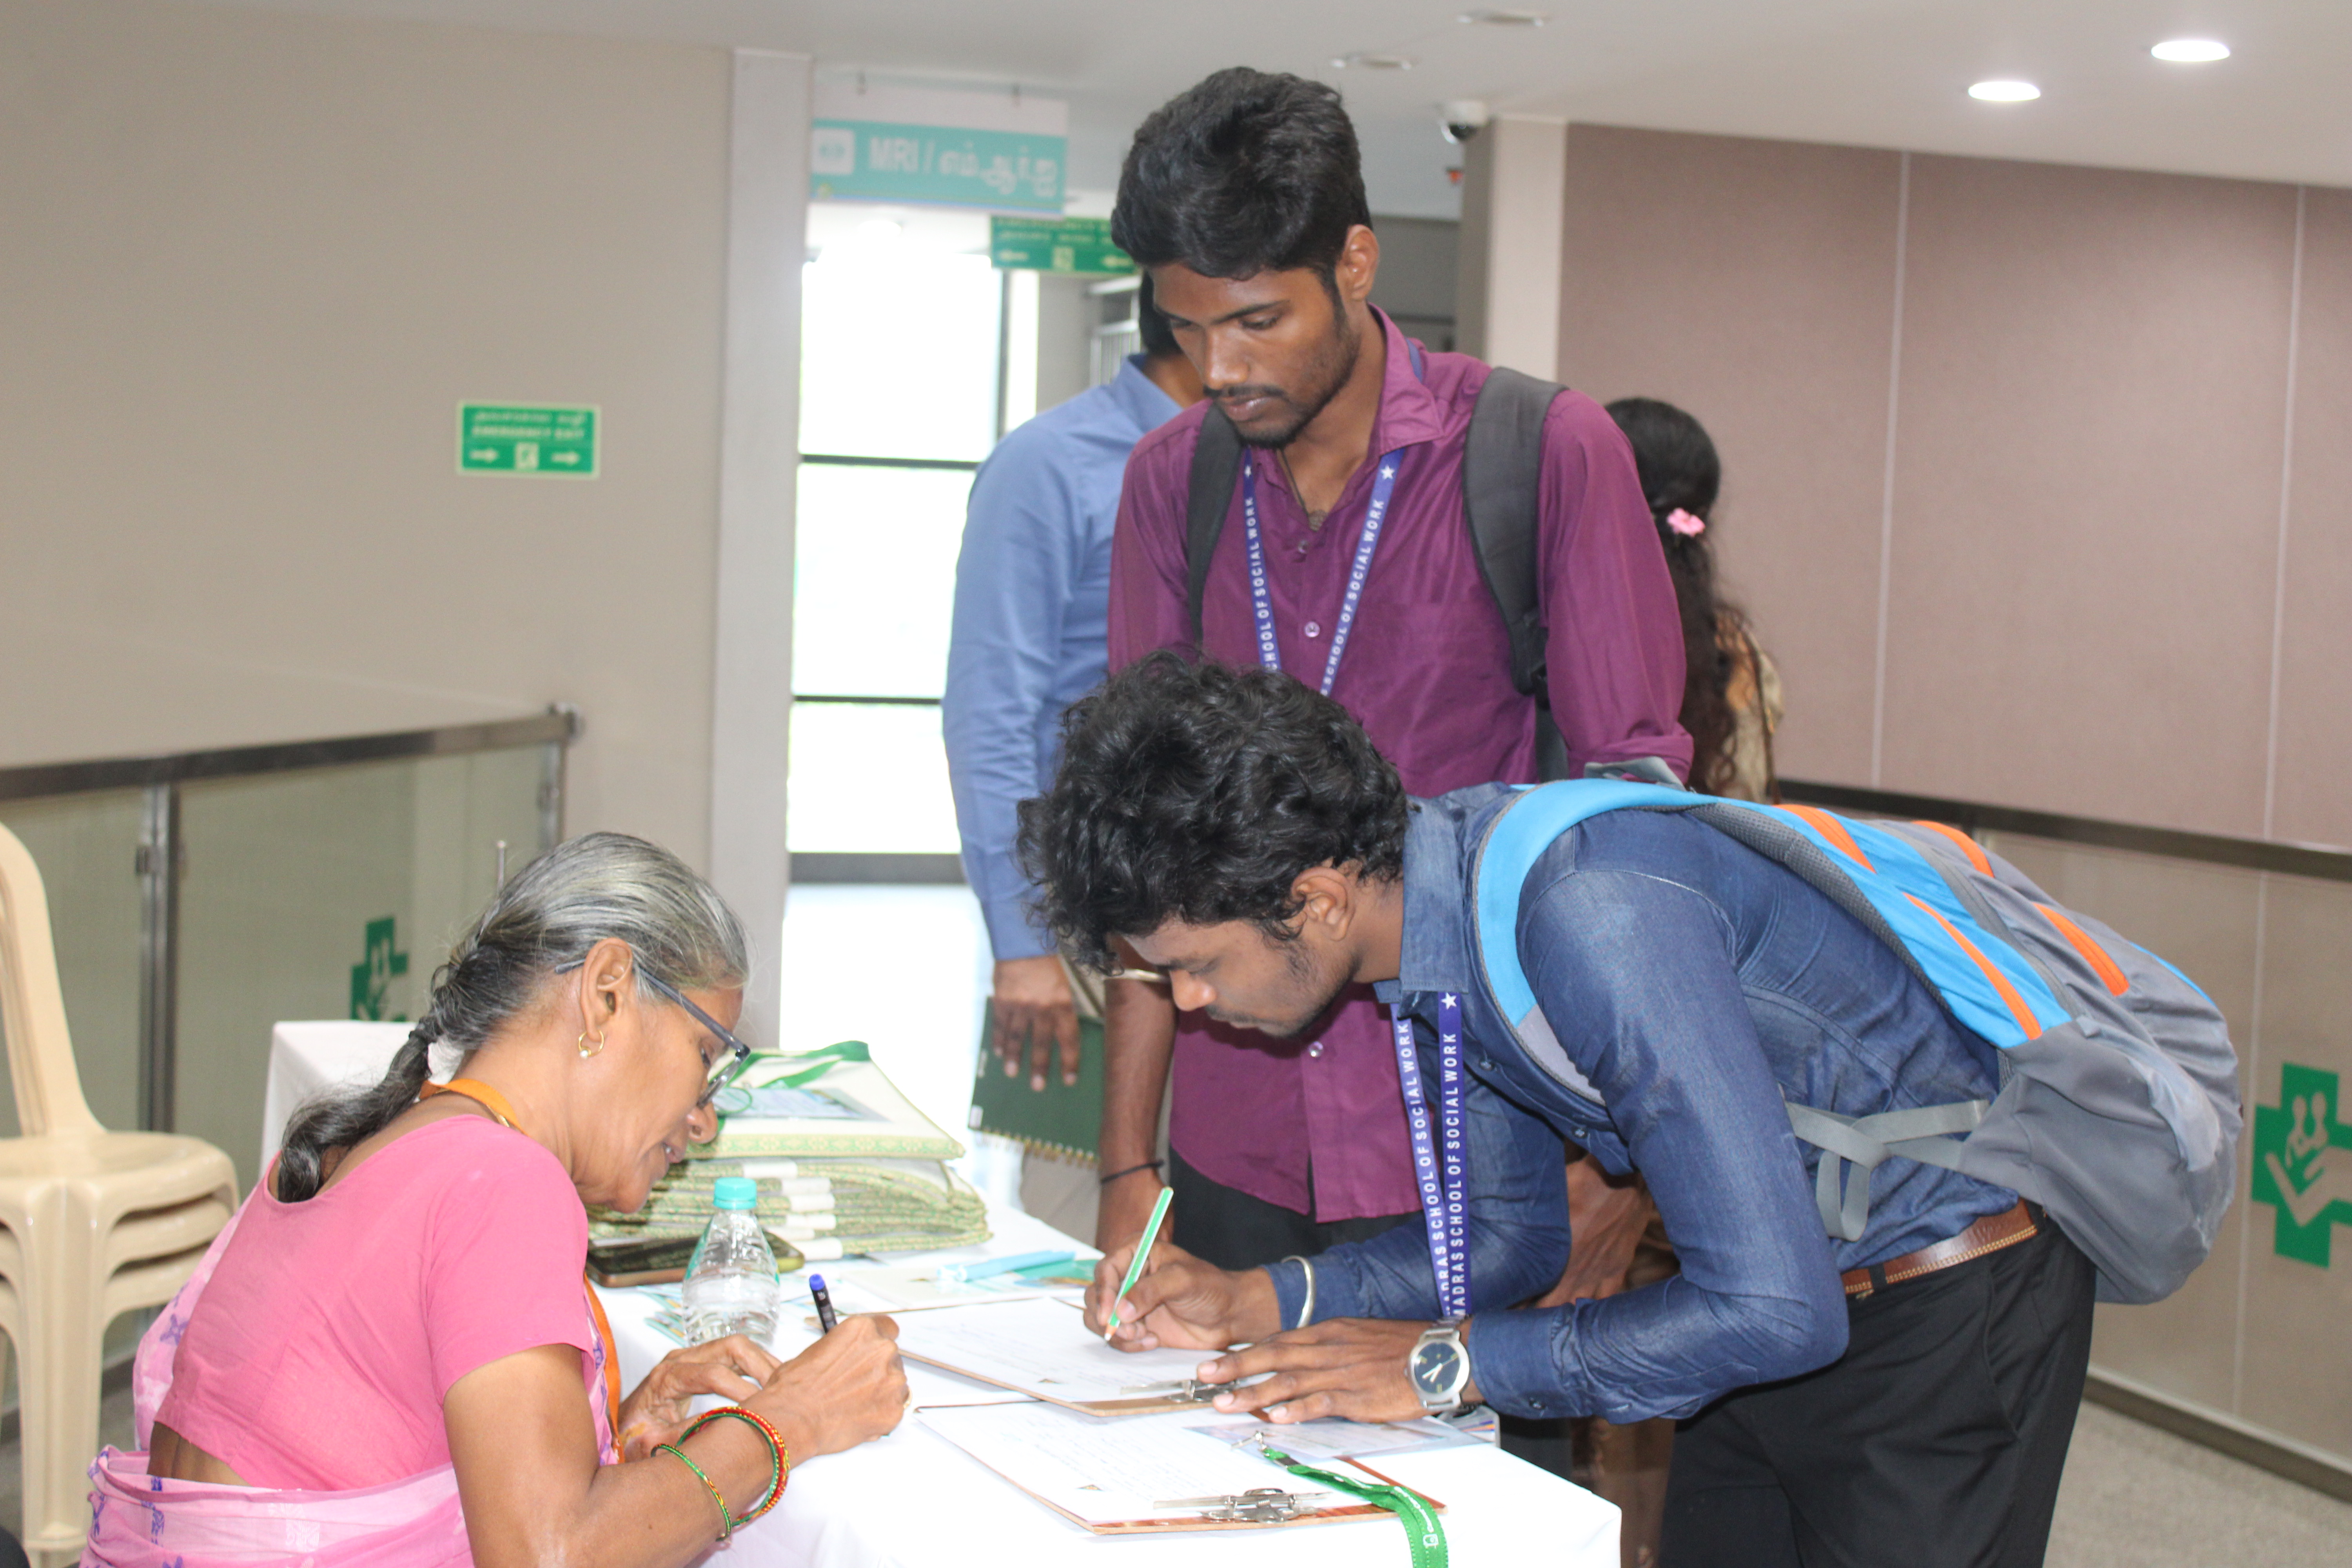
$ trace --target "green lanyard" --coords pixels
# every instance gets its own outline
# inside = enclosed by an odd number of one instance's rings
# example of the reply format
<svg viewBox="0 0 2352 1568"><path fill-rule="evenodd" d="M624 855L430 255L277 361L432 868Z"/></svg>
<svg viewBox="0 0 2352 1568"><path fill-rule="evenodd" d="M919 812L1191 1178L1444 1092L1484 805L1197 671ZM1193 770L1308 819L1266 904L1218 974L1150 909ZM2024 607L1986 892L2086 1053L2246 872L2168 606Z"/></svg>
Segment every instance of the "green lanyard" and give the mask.
<svg viewBox="0 0 2352 1568"><path fill-rule="evenodd" d="M799 1087L823 1077L835 1066L848 1062L865 1062L870 1060L870 1052L866 1041L843 1041L818 1050L783 1058L808 1065L765 1080L760 1087Z"/></svg>
<svg viewBox="0 0 2352 1568"><path fill-rule="evenodd" d="M1277 1449L1260 1443L1265 1457L1301 1479L1316 1482L1395 1513L1406 1531L1412 1568L1448 1568L1449 1555L1442 1521L1425 1500L1404 1487L1363 1480L1302 1464Z"/></svg>

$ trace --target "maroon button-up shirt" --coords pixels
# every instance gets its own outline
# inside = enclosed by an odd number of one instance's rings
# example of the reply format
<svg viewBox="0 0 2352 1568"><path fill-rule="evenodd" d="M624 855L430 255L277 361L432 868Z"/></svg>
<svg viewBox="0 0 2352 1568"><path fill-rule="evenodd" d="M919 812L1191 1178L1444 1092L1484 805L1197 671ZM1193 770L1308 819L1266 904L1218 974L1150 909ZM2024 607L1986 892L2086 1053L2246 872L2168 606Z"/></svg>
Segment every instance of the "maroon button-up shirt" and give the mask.
<svg viewBox="0 0 2352 1568"><path fill-rule="evenodd" d="M1461 465L1468 422L1489 367L1467 355L1425 353L1419 376L1402 332L1382 316L1387 363L1370 455L1402 454L1392 498L1332 694L1361 721L1412 794L1425 797L1481 782L1535 780L1537 704L1513 686L1506 626L1480 573L1461 499ZM1598 405L1573 391L1553 401L1544 429L1538 554L1551 707L1574 766L1657 755L1685 773L1691 743L1678 724L1685 658L1675 595L1627 442ZM1181 1013L1175 1046L1170 1140L1191 1165L1215 1181L1323 1221L1412 1212L1418 1200L1387 1012L1360 987L1307 1038L1285 1042ZM1147 435L1129 458L1114 538L1108 637L1113 669L1164 647L1192 648L1184 548L1190 467L1206 403ZM1255 466L1269 592L1285 669L1319 685L1379 464L1364 462L1319 530L1310 529L1277 461L1261 452ZM1239 484L1205 584L1202 652L1236 666L1257 659Z"/></svg>

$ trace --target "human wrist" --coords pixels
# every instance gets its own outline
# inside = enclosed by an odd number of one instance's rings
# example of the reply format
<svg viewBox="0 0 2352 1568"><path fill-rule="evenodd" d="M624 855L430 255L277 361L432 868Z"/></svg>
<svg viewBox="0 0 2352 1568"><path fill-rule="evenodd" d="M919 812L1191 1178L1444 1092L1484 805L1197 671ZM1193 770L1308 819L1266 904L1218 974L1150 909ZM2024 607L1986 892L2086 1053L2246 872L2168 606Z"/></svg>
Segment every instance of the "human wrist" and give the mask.
<svg viewBox="0 0 2352 1568"><path fill-rule="evenodd" d="M806 1458L826 1451L818 1424L799 1411L782 1408L763 1400L745 1401L745 1408L752 1410L767 1422L782 1441L790 1461Z"/></svg>
<svg viewBox="0 0 2352 1568"><path fill-rule="evenodd" d="M697 1418L677 1441L679 1447L698 1465L710 1484L718 1488L735 1522L740 1522L768 1497L772 1486L781 1491L782 1480L762 1434L750 1424L731 1418L711 1419L708 1415Z"/></svg>
<svg viewBox="0 0 2352 1568"><path fill-rule="evenodd" d="M1271 1272L1264 1267L1236 1272L1226 1271L1230 1304L1226 1327L1233 1342L1255 1342L1268 1338L1286 1328L1281 1314L1281 1304Z"/></svg>

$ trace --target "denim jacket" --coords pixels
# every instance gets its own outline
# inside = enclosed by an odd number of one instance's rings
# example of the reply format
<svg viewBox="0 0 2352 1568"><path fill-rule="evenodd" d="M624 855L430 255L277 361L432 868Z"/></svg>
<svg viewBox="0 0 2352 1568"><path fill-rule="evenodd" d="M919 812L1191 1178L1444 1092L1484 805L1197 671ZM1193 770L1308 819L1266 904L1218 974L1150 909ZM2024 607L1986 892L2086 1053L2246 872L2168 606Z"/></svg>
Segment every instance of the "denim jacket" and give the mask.
<svg viewBox="0 0 2352 1568"><path fill-rule="evenodd" d="M1999 1077L1993 1048L1954 1023L1931 988L1838 905L1779 864L1685 815L1625 809L1588 820L1550 846L1528 877L1520 904L1519 952L1538 1002L1570 1058L1601 1094L1606 1109L1573 1093L1520 1053L1475 969L1471 874L1485 831L1513 796L1507 785L1484 785L1415 803L1405 850L1401 976L1377 987L1381 999L1413 1016L1425 1074L1433 1083L1439 996L1458 994L1463 1009L1473 1321L1466 1339L1477 1387L1497 1408L1521 1415L1600 1415L1613 1422L1691 1414L1727 1390L1811 1371L1843 1353L1848 1322L1839 1274L1944 1239L2017 1202L2013 1192L1898 1157L1871 1173L1871 1221L1857 1243L1825 1237L1811 1187L1819 1152L1790 1131L1787 1100L1853 1116L1992 1095ZM1681 1261L1677 1276L1620 1296L1548 1310L1511 1310L1557 1279L1567 1252L1560 1137L1582 1146L1609 1171L1644 1175ZM1436 1318L1437 1305L1425 1229L1410 1224L1317 1258L1315 1317ZM1287 1324L1304 1303L1305 1270L1289 1261L1270 1268Z"/></svg>

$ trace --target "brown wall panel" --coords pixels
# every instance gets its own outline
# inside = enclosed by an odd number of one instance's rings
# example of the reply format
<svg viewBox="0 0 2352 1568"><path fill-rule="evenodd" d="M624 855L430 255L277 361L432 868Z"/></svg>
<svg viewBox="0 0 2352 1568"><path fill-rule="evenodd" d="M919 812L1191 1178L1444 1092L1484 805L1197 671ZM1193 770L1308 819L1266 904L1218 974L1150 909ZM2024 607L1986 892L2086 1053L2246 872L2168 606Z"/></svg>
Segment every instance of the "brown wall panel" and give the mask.
<svg viewBox="0 0 2352 1568"><path fill-rule="evenodd" d="M2262 826L2294 195L2286 186L1922 155L1913 164L1895 499L1884 784L1893 787L2211 831L2255 834Z"/></svg>
<svg viewBox="0 0 2352 1568"><path fill-rule="evenodd" d="M2352 191L2307 190L2297 354L2294 445L2286 552L2279 744L2273 834L2289 839L2352 845Z"/></svg>
<svg viewBox="0 0 2352 1568"><path fill-rule="evenodd" d="M2352 1121L2343 1104L2345 1081L2352 1079L2352 886L2273 876L2267 882L2263 962L2263 1016L2257 1049L2246 1070L2249 1089L2245 1152L2251 1163L2280 1158L2305 1197L2335 1199L2320 1228L2329 1233L2325 1264L2282 1247L2282 1209L2242 1190L2247 1244L2243 1287L2242 1379L2238 1414L2247 1420L2352 1458L2352 1356L2344 1353L2352 1316L2352 1227L2344 1212L2352 1196L2352 1162L2341 1147L2323 1152L2315 1163L2278 1137L2263 1138L2260 1106L2281 1107L2286 1068L2334 1076L2336 1092L2323 1121L2340 1129Z"/></svg>
<svg viewBox="0 0 2352 1568"><path fill-rule="evenodd" d="M1655 395L1687 408L1707 426L1726 463L1717 554L1732 593L1746 605L1782 671L1789 709L1779 760L1790 775L1868 780L1900 154L1887 152L1572 125L1568 138L1561 377L1604 402L1627 395Z"/></svg>

